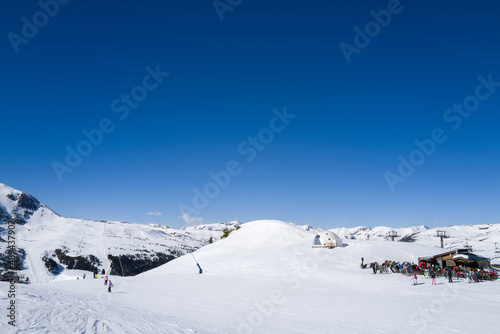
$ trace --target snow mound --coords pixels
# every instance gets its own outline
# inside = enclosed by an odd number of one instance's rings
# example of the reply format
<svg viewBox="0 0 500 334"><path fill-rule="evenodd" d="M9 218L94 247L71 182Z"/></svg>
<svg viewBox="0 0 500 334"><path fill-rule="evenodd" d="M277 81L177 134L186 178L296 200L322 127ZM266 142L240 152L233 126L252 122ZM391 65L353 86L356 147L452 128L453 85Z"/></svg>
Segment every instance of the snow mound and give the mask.
<svg viewBox="0 0 500 334"><path fill-rule="evenodd" d="M266 277L276 277L282 271L294 265L296 258L287 256L289 252L295 252L301 249L312 249L312 244L315 234L289 223L271 220L261 220L244 224L241 228L231 233L228 238L218 241L199 250L191 255L183 256L165 265L143 274L150 275L186 274L197 273L197 268L192 256L201 264L207 275L220 275L224 276L247 275Z"/></svg>
<svg viewBox="0 0 500 334"><path fill-rule="evenodd" d="M347 268L358 270L361 257L365 257L365 261L380 262L387 260L404 261L412 261L416 262L419 256L427 256L440 252L437 248L407 243L391 242L347 240L346 247L331 249L316 249L312 247L316 233L307 231L295 225L283 222L270 220L264 220L246 223L239 229L230 234L228 238L218 241L199 250L190 255L185 255L149 272L145 273L146 276L181 275L190 275L198 273L195 260L199 263L205 272L203 275L232 277L237 276L248 276L264 278L275 278L280 277L286 272L290 272L321 255L322 260L317 263L326 268Z"/></svg>
<svg viewBox="0 0 500 334"><path fill-rule="evenodd" d="M285 244L288 244L300 241L311 236L311 233L295 225L275 220L258 220L246 224L224 241L226 246L235 246L241 248L251 249L259 247L281 247Z"/></svg>

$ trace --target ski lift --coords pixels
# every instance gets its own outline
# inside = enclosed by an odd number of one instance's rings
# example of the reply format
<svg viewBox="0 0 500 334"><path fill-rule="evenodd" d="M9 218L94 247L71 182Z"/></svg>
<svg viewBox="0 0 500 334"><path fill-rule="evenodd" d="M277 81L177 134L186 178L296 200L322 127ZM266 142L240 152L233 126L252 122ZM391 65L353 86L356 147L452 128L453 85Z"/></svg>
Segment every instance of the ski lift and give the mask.
<svg viewBox="0 0 500 334"><path fill-rule="evenodd" d="M393 242L396 237L399 237L398 232L394 230L390 230L389 232L388 230L386 237L387 239L391 238Z"/></svg>
<svg viewBox="0 0 500 334"><path fill-rule="evenodd" d="M440 238L441 242L441 248L444 248L444 240L442 239L447 238L449 238L449 236L448 236L446 231L439 230L437 231L435 236Z"/></svg>

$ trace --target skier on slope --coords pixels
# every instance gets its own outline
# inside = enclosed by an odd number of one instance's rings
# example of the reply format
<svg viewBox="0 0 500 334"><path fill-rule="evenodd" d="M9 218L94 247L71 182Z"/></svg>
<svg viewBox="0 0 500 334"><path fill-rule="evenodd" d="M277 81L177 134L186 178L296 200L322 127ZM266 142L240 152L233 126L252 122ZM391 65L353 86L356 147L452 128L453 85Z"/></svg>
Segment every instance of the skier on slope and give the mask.
<svg viewBox="0 0 500 334"><path fill-rule="evenodd" d="M111 293L112 286L113 287L114 287L113 283L110 281L109 280L108 287L108 292Z"/></svg>
<svg viewBox="0 0 500 334"><path fill-rule="evenodd" d="M105 276L104 281L104 285L107 285L108 283L108 276Z"/></svg>
<svg viewBox="0 0 500 334"><path fill-rule="evenodd" d="M418 285L417 279L417 275L415 273L412 277L412 284L414 285Z"/></svg>

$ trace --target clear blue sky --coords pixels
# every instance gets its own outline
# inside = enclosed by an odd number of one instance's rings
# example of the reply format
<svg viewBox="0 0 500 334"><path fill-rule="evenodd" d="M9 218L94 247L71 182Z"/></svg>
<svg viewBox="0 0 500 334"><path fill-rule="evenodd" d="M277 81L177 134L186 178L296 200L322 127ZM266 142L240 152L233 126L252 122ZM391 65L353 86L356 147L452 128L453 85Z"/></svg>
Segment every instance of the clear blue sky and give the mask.
<svg viewBox="0 0 500 334"><path fill-rule="evenodd" d="M473 103L479 75L500 82L500 3L496 1L402 1L390 22L346 61L339 45L343 42L355 46L355 26L364 31L367 23L374 20L370 12L388 9L388 1L244 1L223 14L223 22L210 1L70 1L45 23L38 1L12 1L2 7L0 52L1 94L0 182L32 194L63 216L185 226L179 205L193 206L194 188L201 190L212 180L208 173L225 169L228 161L236 161L242 170L200 210L188 213L193 220L209 223L233 220L277 219L320 227L440 225L479 223L499 223L500 160L500 87L480 88L481 97L489 93L458 127L457 113L447 115L455 120L443 120L452 104ZM411 175L390 187L384 174L388 171L397 175L400 155L407 159L417 147L414 141L429 138L435 128L441 128L447 136ZM110 121L114 131L104 134L101 143L60 181L54 170L54 162L66 165L67 146L75 149L85 138L81 131L96 129L104 118ZM284 110L296 116L249 162L251 146L248 136L265 135L276 110ZM158 84L148 77L147 97L132 108L120 101L122 94L141 93L147 65L153 70L159 65L160 71L170 73ZM33 24L33 15L40 26L34 37L30 35L13 47L12 33L23 38L23 17Z"/></svg>

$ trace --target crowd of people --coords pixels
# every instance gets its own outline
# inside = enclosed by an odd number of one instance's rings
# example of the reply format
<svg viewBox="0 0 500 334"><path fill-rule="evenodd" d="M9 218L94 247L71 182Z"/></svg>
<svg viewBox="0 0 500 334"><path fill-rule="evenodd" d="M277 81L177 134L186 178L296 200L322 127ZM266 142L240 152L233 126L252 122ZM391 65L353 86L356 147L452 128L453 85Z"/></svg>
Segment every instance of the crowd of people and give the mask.
<svg viewBox="0 0 500 334"><path fill-rule="evenodd" d="M387 260L380 264L376 262L370 263L369 268L371 268L374 274L397 273L408 276L411 276L413 284L417 284L417 275L423 275L423 277L432 279L432 284L435 285L435 279L438 277L445 277L450 283L461 278L466 279L468 283L478 282L488 280L495 280L498 278L496 273L493 270L489 271L482 268L468 268L468 269L461 267L446 267L442 268L438 265L434 265L424 262L417 264L410 262L400 262ZM369 266L364 263L364 258L362 258L361 268L365 269Z"/></svg>

